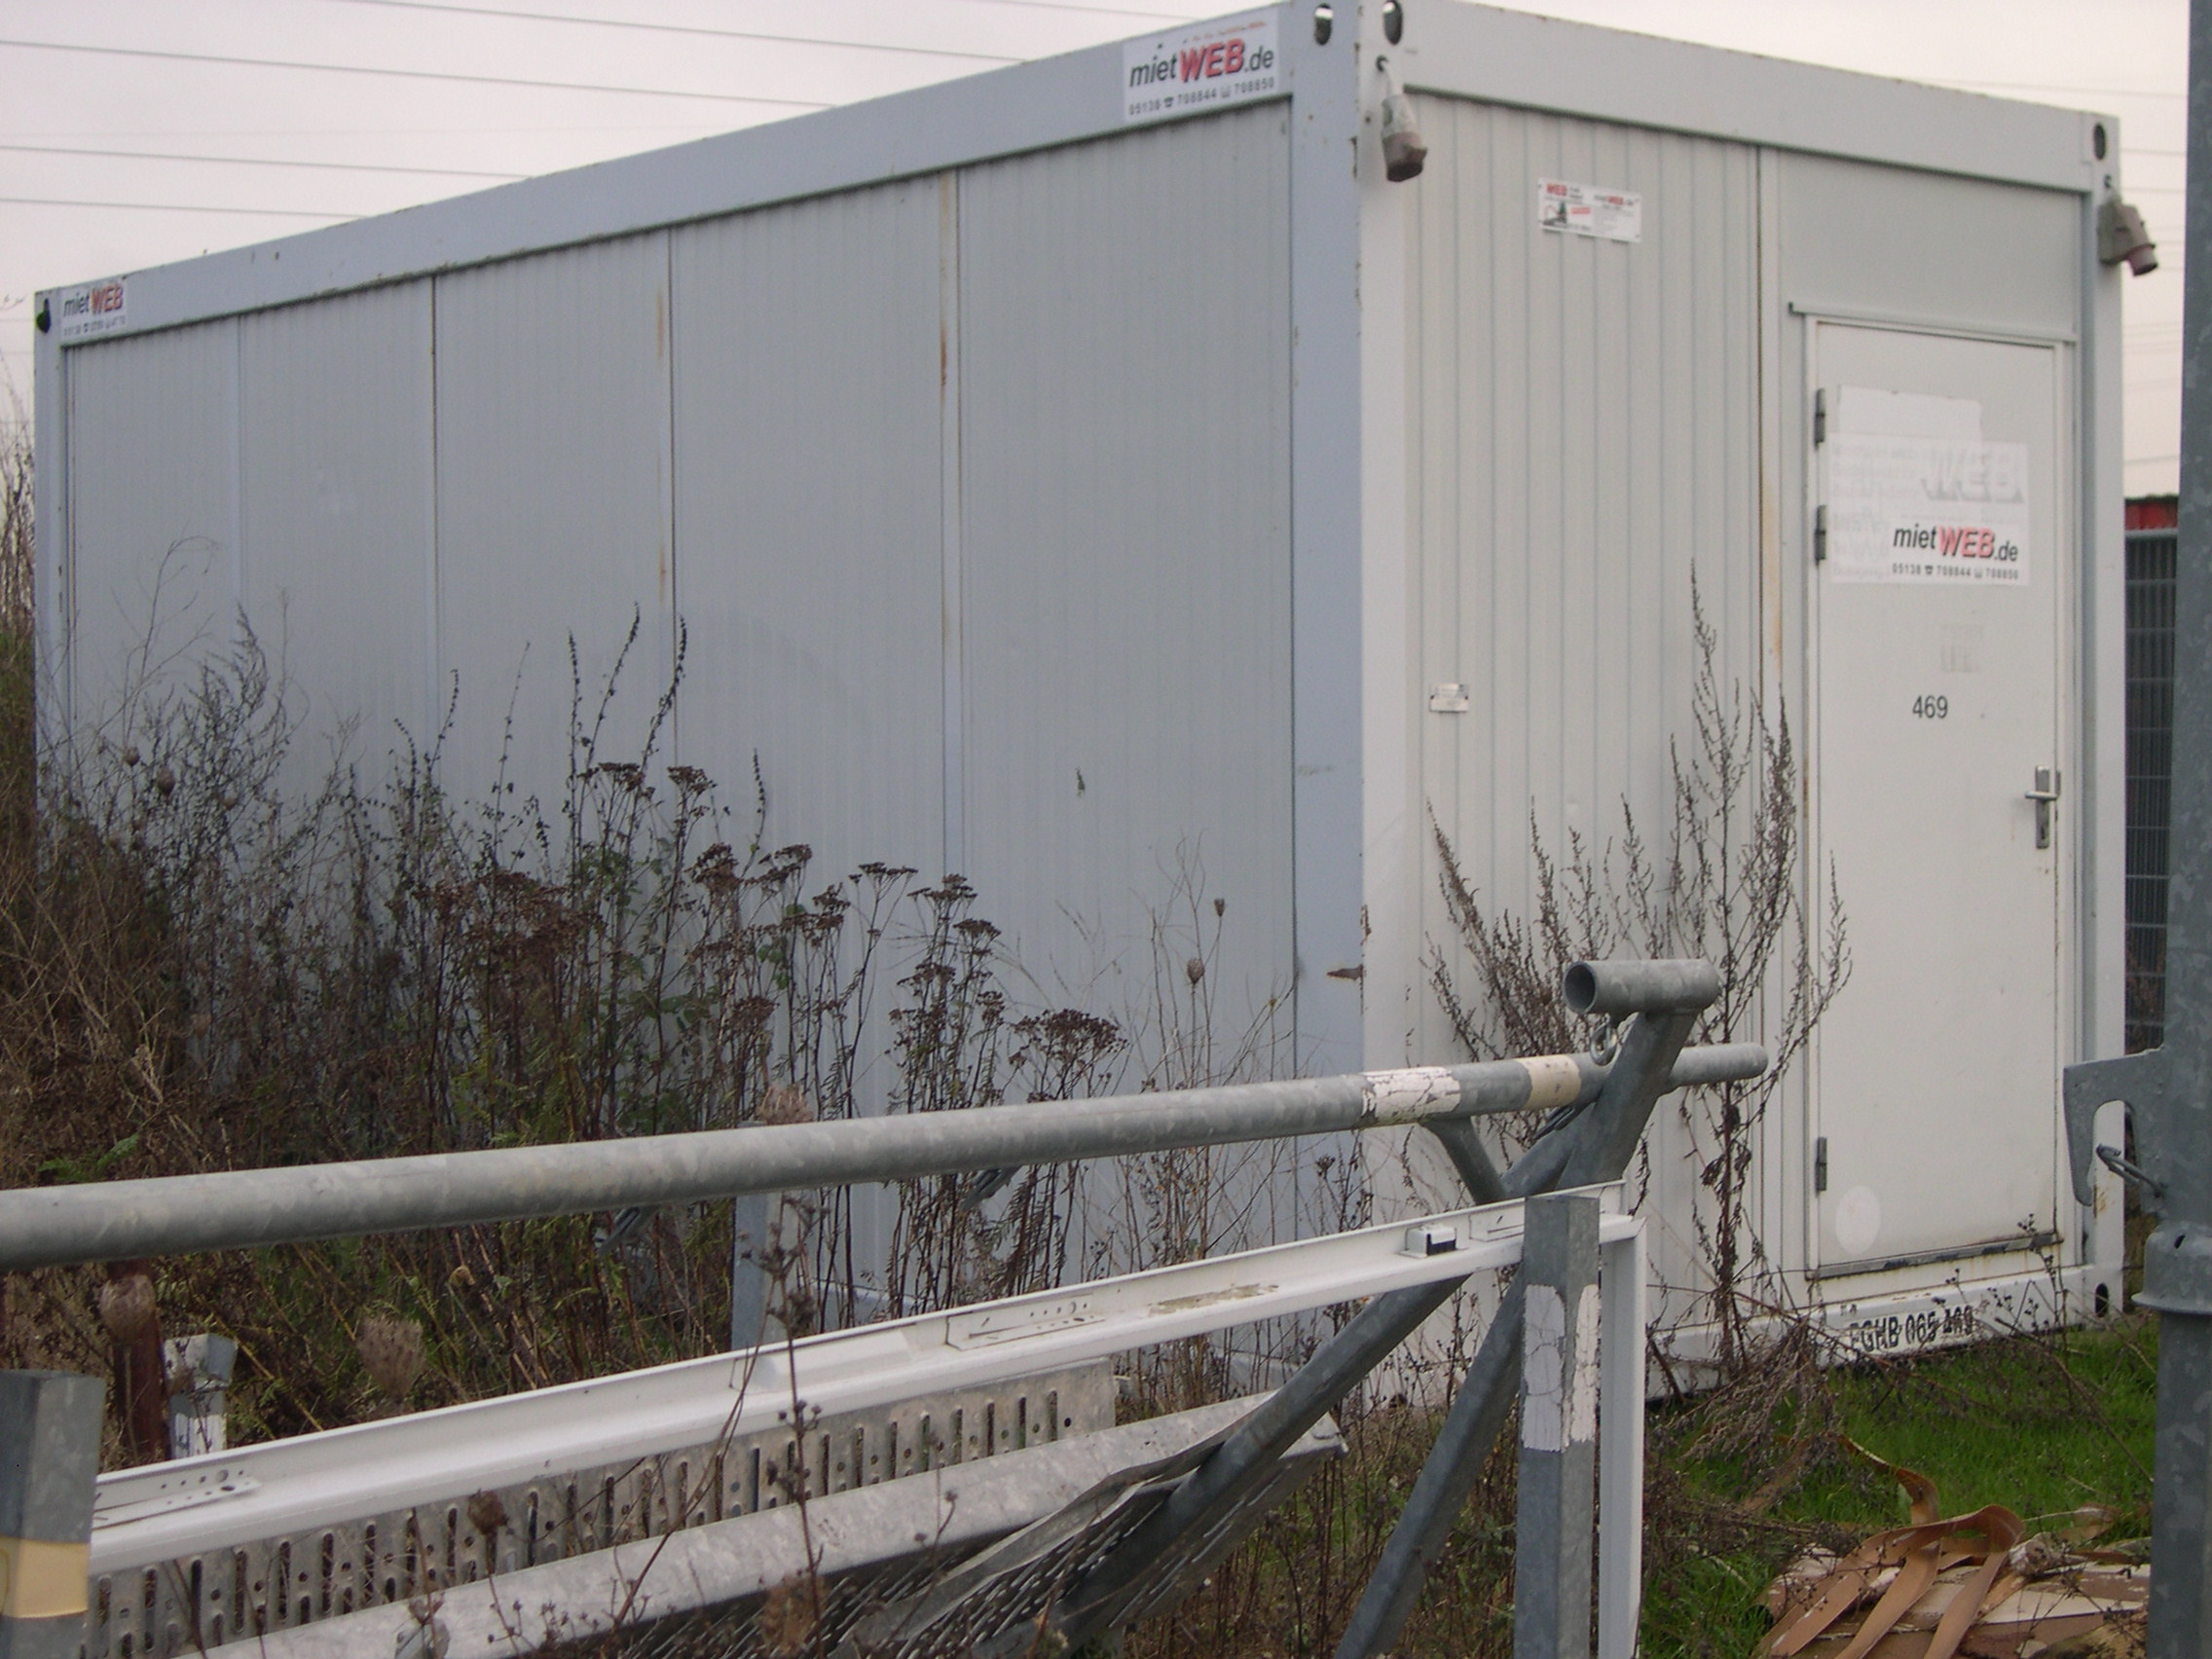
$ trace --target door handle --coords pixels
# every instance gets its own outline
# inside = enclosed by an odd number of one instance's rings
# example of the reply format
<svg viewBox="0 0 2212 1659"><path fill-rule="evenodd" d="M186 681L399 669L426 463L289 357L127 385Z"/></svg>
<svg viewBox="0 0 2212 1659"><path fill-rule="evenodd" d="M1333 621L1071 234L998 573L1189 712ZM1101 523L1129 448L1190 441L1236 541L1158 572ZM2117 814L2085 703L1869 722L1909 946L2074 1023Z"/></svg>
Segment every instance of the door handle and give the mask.
<svg viewBox="0 0 2212 1659"><path fill-rule="evenodd" d="M2026 793L2026 798L2036 804L2036 846L2039 851L2048 849L2051 844L2053 810L2060 793L2059 774L2052 768L2037 767L2034 774L2034 787Z"/></svg>

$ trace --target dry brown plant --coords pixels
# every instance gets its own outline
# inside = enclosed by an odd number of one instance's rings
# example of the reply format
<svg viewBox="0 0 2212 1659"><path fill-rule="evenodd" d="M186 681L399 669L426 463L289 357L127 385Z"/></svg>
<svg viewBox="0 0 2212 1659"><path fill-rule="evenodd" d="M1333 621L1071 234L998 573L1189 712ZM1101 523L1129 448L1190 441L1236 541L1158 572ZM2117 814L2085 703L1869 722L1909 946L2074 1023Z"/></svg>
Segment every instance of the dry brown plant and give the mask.
<svg viewBox="0 0 2212 1659"><path fill-rule="evenodd" d="M1658 848L1649 844L1625 799L1620 841L1595 847L1570 830L1564 856L1551 851L1531 815L1532 918L1487 907L1464 875L1456 847L1432 820L1443 896L1456 937L1429 946L1429 982L1460 1044L1473 1058L1568 1051L1591 1045L1595 1033L1576 1029L1557 995L1561 973L1572 960L1616 955L1707 957L1718 970L1722 990L1692 1040L1700 1043L1763 1042L1773 1062L1762 1077L1677 1095L1705 1197L1690 1218L1707 1278L1700 1291L1717 1335L1724 1373L1748 1359L1753 1328L1769 1318L1781 1298L1751 1201L1755 1151L1766 1116L1852 969L1844 911L1832 875L1808 881L1803 859L1799 761L1785 709L1771 717L1756 694L1721 681L1717 638L1692 577L1694 650L1690 741L1672 750L1672 817Z"/></svg>

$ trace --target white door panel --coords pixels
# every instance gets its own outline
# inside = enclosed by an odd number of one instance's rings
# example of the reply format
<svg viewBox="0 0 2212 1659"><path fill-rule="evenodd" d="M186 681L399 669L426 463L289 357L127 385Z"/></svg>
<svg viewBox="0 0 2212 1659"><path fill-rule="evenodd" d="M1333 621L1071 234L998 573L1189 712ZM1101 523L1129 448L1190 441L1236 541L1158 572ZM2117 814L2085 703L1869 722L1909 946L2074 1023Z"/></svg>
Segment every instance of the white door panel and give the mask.
<svg viewBox="0 0 2212 1659"><path fill-rule="evenodd" d="M1826 1140L1826 1184L1816 1199L1814 1256L1824 1273L1954 1252L2055 1229L2058 1199L2052 1123L2057 1073L2059 861L2072 833L2073 804L2060 762L2060 648L2074 547L2059 479L2061 350L1819 322L1812 354L1827 430L1815 463L1827 545L1814 581L1816 846L1822 885L1832 866L1847 918L1855 973L1819 1035L1815 1131ZM2038 769L2060 784L2046 846L2038 846Z"/></svg>

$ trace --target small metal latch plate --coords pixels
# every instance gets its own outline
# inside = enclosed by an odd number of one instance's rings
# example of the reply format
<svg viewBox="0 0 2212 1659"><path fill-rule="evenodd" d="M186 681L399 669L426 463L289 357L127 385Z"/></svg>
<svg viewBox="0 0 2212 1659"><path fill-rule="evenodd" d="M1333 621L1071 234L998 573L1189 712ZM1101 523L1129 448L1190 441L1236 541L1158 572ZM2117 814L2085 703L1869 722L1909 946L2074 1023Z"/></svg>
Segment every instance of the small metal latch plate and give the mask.
<svg viewBox="0 0 2212 1659"><path fill-rule="evenodd" d="M1469 712L1470 700L1467 686L1460 682L1442 682L1432 685L1428 698L1428 707L1431 712L1460 714Z"/></svg>
<svg viewBox="0 0 2212 1659"><path fill-rule="evenodd" d="M1825 1135L1816 1138L1814 1163L1814 1190L1817 1195L1827 1191L1829 1177L1828 1162L1828 1139Z"/></svg>
<svg viewBox="0 0 2212 1659"><path fill-rule="evenodd" d="M1457 1228L1451 1223L1421 1223L1408 1229L1405 1235L1404 1254L1423 1258L1456 1251L1459 1247Z"/></svg>
<svg viewBox="0 0 2212 1659"><path fill-rule="evenodd" d="M2051 846L2053 806L2060 796L2059 775L2054 768L2035 768L2033 788L2026 793L2026 798L2035 804L2036 844L2037 850L2046 850Z"/></svg>

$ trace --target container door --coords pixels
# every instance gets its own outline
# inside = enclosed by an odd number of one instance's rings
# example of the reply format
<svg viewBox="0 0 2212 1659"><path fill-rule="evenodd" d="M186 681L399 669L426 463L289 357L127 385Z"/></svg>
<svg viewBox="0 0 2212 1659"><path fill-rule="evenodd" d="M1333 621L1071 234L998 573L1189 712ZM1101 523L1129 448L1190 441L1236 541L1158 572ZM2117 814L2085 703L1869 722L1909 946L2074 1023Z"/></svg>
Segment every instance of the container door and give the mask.
<svg viewBox="0 0 2212 1659"><path fill-rule="evenodd" d="M1831 867L1846 916L1855 972L1818 1036L1813 1259L1822 1277L2008 1252L2049 1242L2059 1214L2054 1123L2060 1016L2059 864L2074 832L2076 782L2061 770L2061 626L2074 552L2061 471L2060 350L1823 322L1812 324L1816 489L1814 841L1823 887Z"/></svg>

